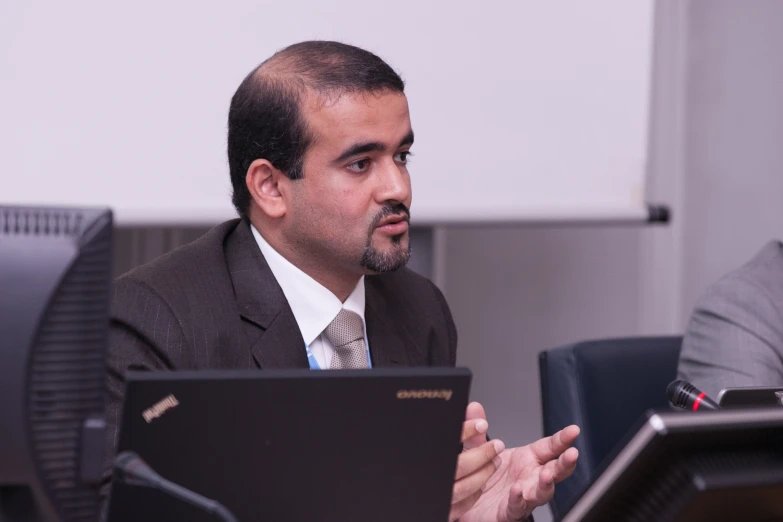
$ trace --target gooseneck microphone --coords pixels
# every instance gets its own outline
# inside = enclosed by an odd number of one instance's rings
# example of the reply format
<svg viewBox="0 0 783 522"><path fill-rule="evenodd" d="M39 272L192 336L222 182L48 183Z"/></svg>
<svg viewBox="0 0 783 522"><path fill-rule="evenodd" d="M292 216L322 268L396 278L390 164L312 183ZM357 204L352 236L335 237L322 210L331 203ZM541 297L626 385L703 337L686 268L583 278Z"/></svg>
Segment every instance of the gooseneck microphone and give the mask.
<svg viewBox="0 0 783 522"><path fill-rule="evenodd" d="M693 411L708 410L715 410L719 409L718 404L690 383L682 380L675 380L668 385L666 390L667 396L671 404L676 407Z"/></svg>
<svg viewBox="0 0 783 522"><path fill-rule="evenodd" d="M148 487L159 490L171 496L203 510L221 519L225 522L238 522L233 514L224 506L218 502L207 498L163 478L152 469L143 459L133 452L125 451L117 455L114 461L114 473L116 478L123 483L135 486Z"/></svg>

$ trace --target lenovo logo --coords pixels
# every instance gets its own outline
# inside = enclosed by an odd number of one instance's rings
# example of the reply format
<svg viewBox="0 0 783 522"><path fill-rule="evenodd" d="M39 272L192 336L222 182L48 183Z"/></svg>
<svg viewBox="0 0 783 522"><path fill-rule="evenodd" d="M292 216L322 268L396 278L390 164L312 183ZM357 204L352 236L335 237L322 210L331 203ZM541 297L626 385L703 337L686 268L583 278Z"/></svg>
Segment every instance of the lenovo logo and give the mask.
<svg viewBox="0 0 783 522"><path fill-rule="evenodd" d="M446 401L450 400L454 390L447 389L433 390L421 389L419 390L399 390L396 395L398 399L442 399Z"/></svg>

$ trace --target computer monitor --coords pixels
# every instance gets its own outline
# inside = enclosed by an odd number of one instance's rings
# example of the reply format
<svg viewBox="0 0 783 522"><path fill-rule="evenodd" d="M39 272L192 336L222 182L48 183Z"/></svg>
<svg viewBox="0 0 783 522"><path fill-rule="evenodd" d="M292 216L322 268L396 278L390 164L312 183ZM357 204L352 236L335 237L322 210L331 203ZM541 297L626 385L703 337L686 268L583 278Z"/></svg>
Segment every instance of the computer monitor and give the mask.
<svg viewBox="0 0 783 522"><path fill-rule="evenodd" d="M98 488L90 483L101 479L105 372L112 243L112 213L105 209L76 209L0 206L0 522L97 520L99 509Z"/></svg>
<svg viewBox="0 0 783 522"><path fill-rule="evenodd" d="M641 427L562 518L562 522L640 522L644 521L667 522L770 522L783 521L783 408L770 409L722 410L703 412L649 412Z"/></svg>

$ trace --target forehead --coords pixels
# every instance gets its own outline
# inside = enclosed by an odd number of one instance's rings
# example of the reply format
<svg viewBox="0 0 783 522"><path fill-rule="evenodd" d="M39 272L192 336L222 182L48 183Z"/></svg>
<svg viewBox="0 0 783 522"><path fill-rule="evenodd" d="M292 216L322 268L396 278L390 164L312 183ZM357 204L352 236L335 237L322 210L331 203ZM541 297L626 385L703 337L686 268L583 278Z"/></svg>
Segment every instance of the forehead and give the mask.
<svg viewBox="0 0 783 522"><path fill-rule="evenodd" d="M407 97L402 93L384 91L380 93L366 93L344 94L334 99L327 98L314 94L307 95L302 105L303 113L309 129L314 135L314 142L322 145L327 144L338 146L357 141L398 141L408 133L411 129Z"/></svg>

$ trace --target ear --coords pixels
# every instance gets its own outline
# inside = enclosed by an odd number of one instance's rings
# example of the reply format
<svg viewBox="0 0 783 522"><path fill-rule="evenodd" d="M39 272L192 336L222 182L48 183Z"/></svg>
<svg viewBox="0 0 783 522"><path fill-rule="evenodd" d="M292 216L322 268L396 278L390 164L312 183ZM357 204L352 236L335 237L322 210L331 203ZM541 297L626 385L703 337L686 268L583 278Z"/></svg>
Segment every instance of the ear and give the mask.
<svg viewBox="0 0 783 522"><path fill-rule="evenodd" d="M282 195L280 184L285 183L288 179L284 173L274 167L268 160L262 159L257 159L252 162L248 169L246 176L246 185L254 202L264 214L271 218L278 218L282 217L286 214L287 208L285 201Z"/></svg>

